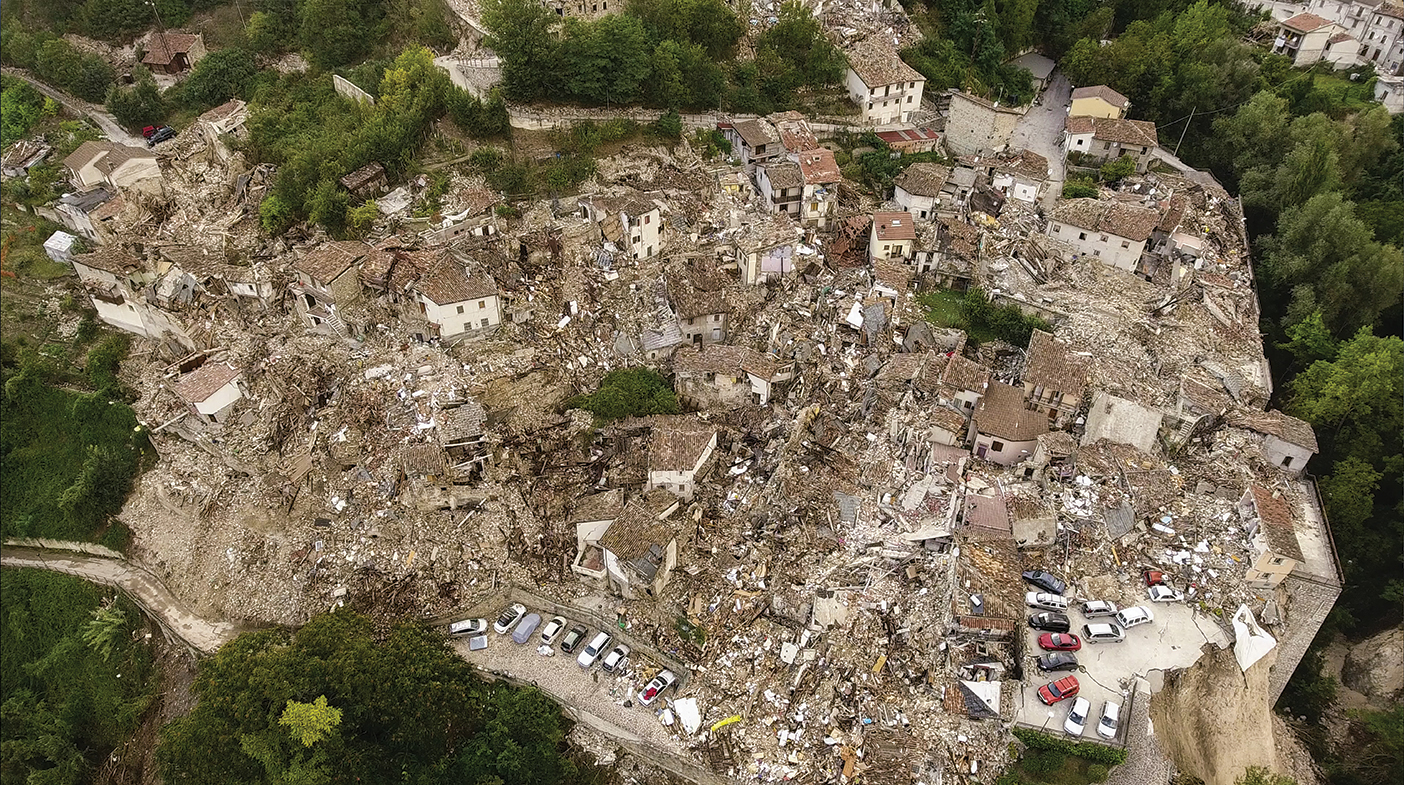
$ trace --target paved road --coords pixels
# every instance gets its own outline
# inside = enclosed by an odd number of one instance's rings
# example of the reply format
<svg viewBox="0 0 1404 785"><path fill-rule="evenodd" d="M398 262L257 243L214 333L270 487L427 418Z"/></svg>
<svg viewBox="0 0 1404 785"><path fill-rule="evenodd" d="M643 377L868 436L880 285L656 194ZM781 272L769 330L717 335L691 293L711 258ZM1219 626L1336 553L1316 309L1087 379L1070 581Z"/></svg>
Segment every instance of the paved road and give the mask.
<svg viewBox="0 0 1404 785"><path fill-rule="evenodd" d="M118 124L114 117L95 104L91 104L61 91L35 78L25 70L11 67L2 67L4 75L17 78L29 83L42 93L58 102L71 111L79 115L89 117L112 141L126 145L140 147L145 145L145 140L140 137L129 134Z"/></svg>
<svg viewBox="0 0 1404 785"><path fill-rule="evenodd" d="M1070 101L1072 86L1060 70L1055 70L1052 80L1044 92L1039 103L1028 110L1015 127L1010 144L1010 149L1026 149L1047 157L1052 180L1044 206L1049 208L1060 194L1065 175L1061 144L1066 114L1066 106Z"/></svg>
<svg viewBox="0 0 1404 785"><path fill-rule="evenodd" d="M238 635L239 630L231 623L207 621L195 615L178 600L153 574L142 568L122 560L35 548L6 546L0 549L0 566L37 568L60 572L118 588L148 613L159 620L166 629L200 652L212 653Z"/></svg>

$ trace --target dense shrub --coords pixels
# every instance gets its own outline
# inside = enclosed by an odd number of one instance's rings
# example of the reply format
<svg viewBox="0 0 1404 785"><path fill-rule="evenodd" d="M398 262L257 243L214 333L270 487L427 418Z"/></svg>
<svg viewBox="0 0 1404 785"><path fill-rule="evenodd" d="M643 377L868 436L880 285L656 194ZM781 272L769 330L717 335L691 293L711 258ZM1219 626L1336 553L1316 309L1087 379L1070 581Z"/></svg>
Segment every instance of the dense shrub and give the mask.
<svg viewBox="0 0 1404 785"><path fill-rule="evenodd" d="M567 408L579 408L589 411L604 420L614 420L629 416L643 416L655 414L672 414L681 411L676 396L663 377L647 368L632 368L612 371L605 376L596 392L570 399L566 404Z"/></svg>
<svg viewBox="0 0 1404 785"><path fill-rule="evenodd" d="M1091 742L1073 741L1069 739L1050 735L1035 730L1015 727L1011 732L1030 749L1042 752L1056 752L1065 755L1073 755L1106 766L1120 765L1126 761L1126 750Z"/></svg>

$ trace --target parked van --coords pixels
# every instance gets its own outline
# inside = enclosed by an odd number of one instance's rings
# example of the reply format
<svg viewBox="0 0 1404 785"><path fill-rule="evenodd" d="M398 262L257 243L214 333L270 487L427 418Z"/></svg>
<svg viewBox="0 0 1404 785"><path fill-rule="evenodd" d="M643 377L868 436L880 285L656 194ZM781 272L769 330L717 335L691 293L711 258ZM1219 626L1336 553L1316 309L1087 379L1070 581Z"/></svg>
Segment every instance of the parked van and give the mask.
<svg viewBox="0 0 1404 785"><path fill-rule="evenodd" d="M1083 639L1088 643L1121 642L1125 637L1124 631L1115 624L1105 623L1096 623L1083 625Z"/></svg>
<svg viewBox="0 0 1404 785"><path fill-rule="evenodd" d="M608 647L612 639L608 632L600 632L590 642L577 658L577 662L582 668L589 669Z"/></svg>
<svg viewBox="0 0 1404 785"><path fill-rule="evenodd" d="M1149 623L1153 621L1153 614L1149 609L1141 606L1135 606L1123 609L1116 614L1116 618L1123 629L1128 629L1135 626Z"/></svg>

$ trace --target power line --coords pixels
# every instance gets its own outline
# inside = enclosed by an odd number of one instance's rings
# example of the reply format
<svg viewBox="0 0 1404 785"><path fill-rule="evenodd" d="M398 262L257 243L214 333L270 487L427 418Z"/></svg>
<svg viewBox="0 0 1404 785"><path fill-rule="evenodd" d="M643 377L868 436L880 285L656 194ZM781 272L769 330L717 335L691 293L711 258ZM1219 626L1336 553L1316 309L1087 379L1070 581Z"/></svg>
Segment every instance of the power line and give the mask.
<svg viewBox="0 0 1404 785"><path fill-rule="evenodd" d="M1167 123L1157 126L1157 131L1174 125L1186 120L1191 119L1196 115L1210 115L1238 108L1252 101L1255 95L1241 102L1217 109L1205 111L1193 111L1188 115ZM1307 76L1314 75L1314 67L1273 87L1275 90Z"/></svg>

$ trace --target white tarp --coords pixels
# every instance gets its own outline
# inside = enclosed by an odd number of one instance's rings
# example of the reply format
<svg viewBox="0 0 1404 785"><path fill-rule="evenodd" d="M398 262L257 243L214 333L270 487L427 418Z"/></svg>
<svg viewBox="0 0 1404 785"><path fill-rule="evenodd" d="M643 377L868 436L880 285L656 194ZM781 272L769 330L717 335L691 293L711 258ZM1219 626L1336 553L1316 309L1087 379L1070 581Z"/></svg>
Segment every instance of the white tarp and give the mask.
<svg viewBox="0 0 1404 785"><path fill-rule="evenodd" d="M695 698L681 698L673 701L672 706L683 727L689 735L697 733L700 729L702 721L701 715Z"/></svg>
<svg viewBox="0 0 1404 785"><path fill-rule="evenodd" d="M1235 633L1234 650L1235 657L1243 672L1247 670L1276 646L1276 640L1258 625L1250 609L1245 605L1241 605L1232 618L1232 622Z"/></svg>

